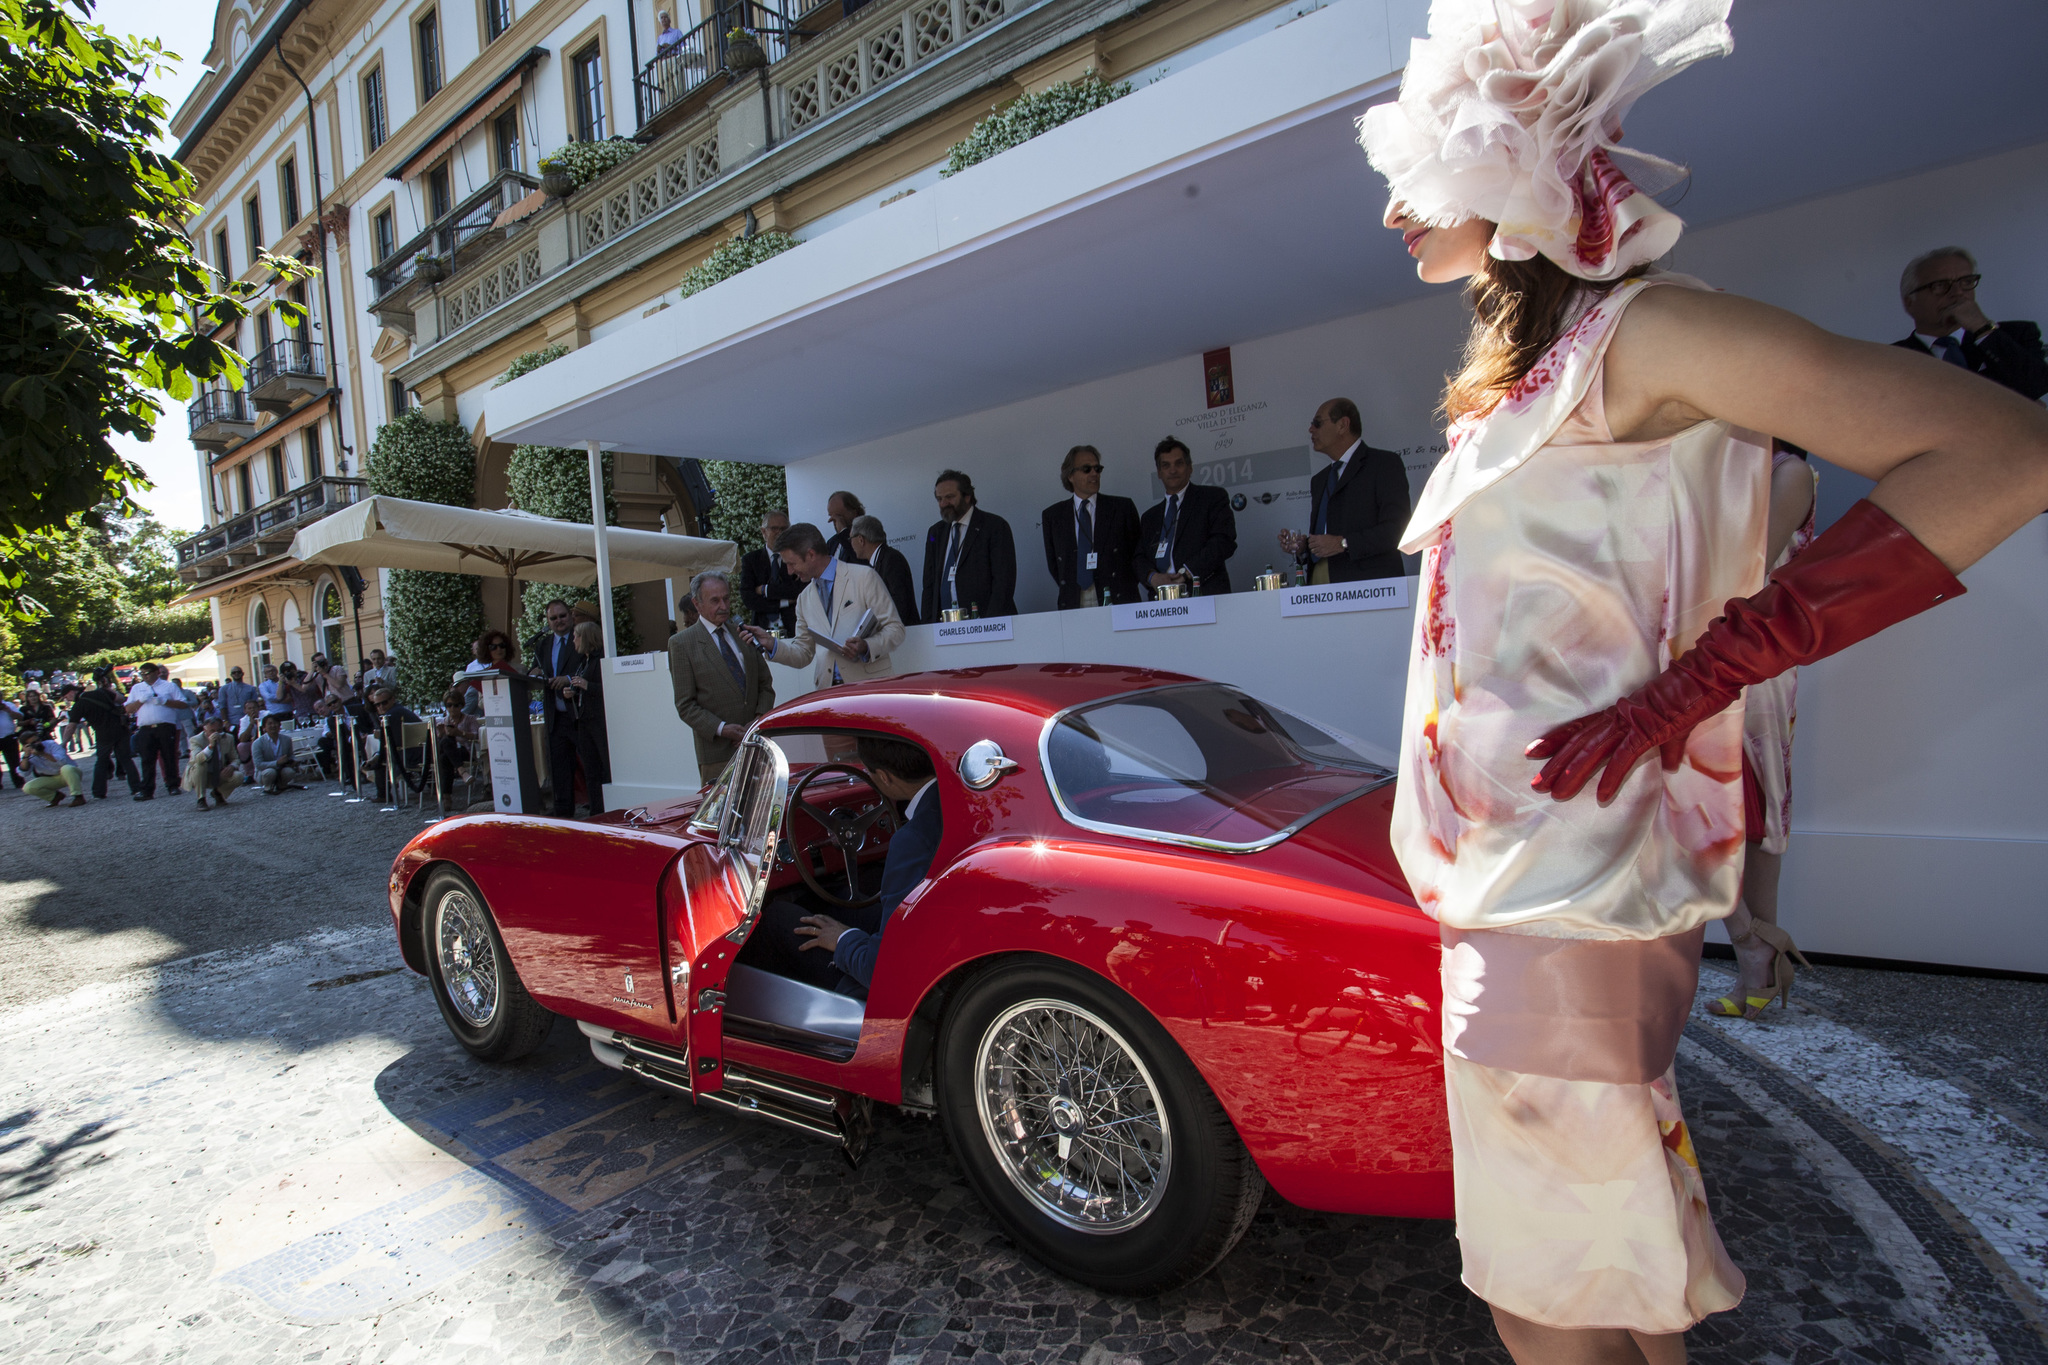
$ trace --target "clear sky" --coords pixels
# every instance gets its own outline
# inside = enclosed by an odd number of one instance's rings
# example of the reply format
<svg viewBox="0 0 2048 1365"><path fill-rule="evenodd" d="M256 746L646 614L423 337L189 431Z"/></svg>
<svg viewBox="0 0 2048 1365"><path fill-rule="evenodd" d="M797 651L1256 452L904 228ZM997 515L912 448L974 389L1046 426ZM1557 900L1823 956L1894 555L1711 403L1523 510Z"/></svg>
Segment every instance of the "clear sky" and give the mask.
<svg viewBox="0 0 2048 1365"><path fill-rule="evenodd" d="M94 20L114 32L160 39L168 50L183 57L170 75L151 81L148 88L164 97L174 111L205 72L201 62L208 48L216 5L213 0L105 0L96 7ZM161 399L165 408L154 440L144 444L117 435L113 442L122 455L141 466L155 483L155 488L140 494L137 500L167 526L195 531L201 522L201 496L195 453L188 439L184 405Z"/></svg>

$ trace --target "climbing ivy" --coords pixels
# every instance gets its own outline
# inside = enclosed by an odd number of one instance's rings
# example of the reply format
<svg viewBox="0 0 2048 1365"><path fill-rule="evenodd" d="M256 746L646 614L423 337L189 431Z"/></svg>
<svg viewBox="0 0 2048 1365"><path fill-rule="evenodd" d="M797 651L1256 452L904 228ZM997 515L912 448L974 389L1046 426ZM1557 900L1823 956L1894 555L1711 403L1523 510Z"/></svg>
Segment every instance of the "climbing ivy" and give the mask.
<svg viewBox="0 0 2048 1365"><path fill-rule="evenodd" d="M735 238L720 245L701 263L686 273L679 284L679 297L686 298L800 244L797 239L783 232L770 230L750 237Z"/></svg>
<svg viewBox="0 0 2048 1365"><path fill-rule="evenodd" d="M1092 74L1075 81L1056 85L1035 94L1027 94L977 124L967 137L952 147L941 177L947 177L1132 93L1131 82L1108 83Z"/></svg>
<svg viewBox="0 0 2048 1365"><path fill-rule="evenodd" d="M402 697L415 706L436 703L445 694L449 678L473 659L472 644L485 628L480 579L475 576L395 569L390 573L385 603L388 647L398 660L398 687ZM436 423L415 409L378 429L367 472L371 493L468 508L474 503L475 453L469 436L458 422Z"/></svg>

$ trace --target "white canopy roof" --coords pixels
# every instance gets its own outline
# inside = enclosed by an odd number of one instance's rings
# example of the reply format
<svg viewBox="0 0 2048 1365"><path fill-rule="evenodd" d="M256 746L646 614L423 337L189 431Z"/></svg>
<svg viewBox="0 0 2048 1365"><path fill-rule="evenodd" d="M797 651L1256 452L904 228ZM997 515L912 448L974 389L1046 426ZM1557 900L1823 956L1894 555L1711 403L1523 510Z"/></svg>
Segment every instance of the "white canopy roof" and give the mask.
<svg viewBox="0 0 2048 1365"><path fill-rule="evenodd" d="M596 581L595 532L589 524L560 521L516 511L483 511L378 495L359 501L297 532L289 553L304 563L515 576L574 586ZM611 581L620 584L689 576L706 569L734 570L738 549L733 542L611 527L606 532Z"/></svg>

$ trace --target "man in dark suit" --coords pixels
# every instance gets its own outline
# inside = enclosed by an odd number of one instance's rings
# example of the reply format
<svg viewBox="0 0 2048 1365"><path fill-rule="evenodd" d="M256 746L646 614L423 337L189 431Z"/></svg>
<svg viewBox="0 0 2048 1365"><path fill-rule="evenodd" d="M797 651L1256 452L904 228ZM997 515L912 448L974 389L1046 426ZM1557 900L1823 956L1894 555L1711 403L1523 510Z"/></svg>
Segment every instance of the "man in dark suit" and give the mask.
<svg viewBox="0 0 2048 1365"><path fill-rule="evenodd" d="M741 565L741 595L749 621L765 630L778 626L785 635L792 633L796 625L796 603L805 585L789 572L774 549L775 540L790 526L787 510L777 508L767 513L761 526L764 544L743 557Z"/></svg>
<svg viewBox="0 0 2048 1365"><path fill-rule="evenodd" d="M930 874L943 830L935 767L923 747L902 739L861 735L856 741L857 757L883 798L903 805L903 822L890 841L882 868L879 898L871 905L839 911L845 918L809 912L795 900L777 900L765 906L762 922L741 952L741 959L763 969L864 998L872 981L886 924L899 904Z"/></svg>
<svg viewBox="0 0 2048 1365"><path fill-rule="evenodd" d="M1311 568L1311 583L1327 583L1398 577L1404 572L1398 544L1412 511L1405 467L1396 453L1366 446L1359 435L1361 422L1357 405L1347 398L1335 398L1320 406L1310 424L1311 445L1333 463L1316 473L1311 482L1311 524L1306 534L1283 529L1279 536L1281 548Z"/></svg>
<svg viewBox="0 0 2048 1365"><path fill-rule="evenodd" d="M1963 247L1945 247L1920 255L1906 266L1900 284L1902 303L1914 322L1914 333L1893 344L1948 361L2035 400L2048 393L2048 359L2038 324L2027 321L1992 322L1977 304L1975 290L1981 279L1973 256Z"/></svg>
<svg viewBox="0 0 2048 1365"><path fill-rule="evenodd" d="M938 622L942 610L956 605L974 610L984 617L1014 615L1016 571L1014 539L1008 522L977 507L970 477L956 470L945 470L935 482L935 496L942 519L928 529L923 568L922 621Z"/></svg>
<svg viewBox="0 0 2048 1365"><path fill-rule="evenodd" d="M880 574L905 626L919 623L913 577L906 556L887 544L884 525L874 516L861 515L854 518L849 528L848 542L853 552L853 562L868 565Z"/></svg>
<svg viewBox="0 0 2048 1365"><path fill-rule="evenodd" d="M529 674L544 676L547 696L543 702L553 794L553 814L559 817L574 816L574 774L579 767L577 717L566 700L568 690L585 660L571 640L572 614L567 603L557 598L547 604L548 629L528 640ZM596 806L601 799L597 790L598 776L585 770L584 776L591 803Z"/></svg>
<svg viewBox="0 0 2048 1365"><path fill-rule="evenodd" d="M1232 591L1226 565L1237 546L1235 520L1228 495L1221 487L1192 485L1193 464L1188 446L1169 436L1155 446L1155 469L1167 496L1145 512L1141 520L1133 568L1139 582L1152 589L1170 583L1192 584L1197 595L1224 595Z"/></svg>
<svg viewBox="0 0 2048 1365"><path fill-rule="evenodd" d="M843 562L860 563L850 544L850 528L855 519L865 514L864 505L856 495L847 491L837 491L830 495L827 504L828 520L835 532L827 541L827 554Z"/></svg>
<svg viewBox="0 0 2048 1365"><path fill-rule="evenodd" d="M1047 567L1057 586L1059 610L1139 601L1135 568L1139 519L1135 505L1130 499L1100 493L1103 459L1093 445L1074 446L1063 459L1059 478L1071 496L1045 509L1041 519Z"/></svg>
<svg viewBox="0 0 2048 1365"><path fill-rule="evenodd" d="M740 640L731 628L731 584L724 570L707 570L693 577L690 596L698 606L698 623L672 636L668 643L673 698L678 717L692 730L700 780L707 785L723 772L749 725L776 704L769 665L756 648Z"/></svg>

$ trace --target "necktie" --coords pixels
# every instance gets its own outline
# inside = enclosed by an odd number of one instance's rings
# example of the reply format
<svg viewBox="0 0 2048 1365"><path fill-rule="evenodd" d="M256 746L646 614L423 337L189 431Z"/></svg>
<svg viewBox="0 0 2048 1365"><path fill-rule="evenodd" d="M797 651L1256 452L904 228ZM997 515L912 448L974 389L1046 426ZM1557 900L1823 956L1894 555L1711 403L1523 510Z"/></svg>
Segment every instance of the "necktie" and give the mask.
<svg viewBox="0 0 2048 1365"><path fill-rule="evenodd" d="M1159 572L1172 572L1173 549L1177 527L1177 512L1179 499L1177 495L1167 499L1161 535L1161 552L1155 555L1155 565Z"/></svg>
<svg viewBox="0 0 2048 1365"><path fill-rule="evenodd" d="M1079 542L1076 580L1078 587L1087 588L1093 586L1094 573L1089 567L1089 557L1094 553L1092 519L1089 500L1084 500L1079 503L1078 522Z"/></svg>
<svg viewBox="0 0 2048 1365"><path fill-rule="evenodd" d="M942 568L941 605L947 608L956 605L953 582L961 544L963 527L961 523L956 521L949 536L948 547Z"/></svg>
<svg viewBox="0 0 2048 1365"><path fill-rule="evenodd" d="M726 665L732 676L736 686L744 696L746 688L744 667L734 651L724 630L720 629L714 632Z"/></svg>
<svg viewBox="0 0 2048 1365"><path fill-rule="evenodd" d="M833 619L832 589L834 585L834 580L821 578L817 584L817 590L820 596L823 607L825 619L828 626L832 623Z"/></svg>
<svg viewBox="0 0 2048 1365"><path fill-rule="evenodd" d="M1969 364L1963 353L1961 346L1951 334L1935 338L1933 344L1934 352L1944 360L1969 370Z"/></svg>

